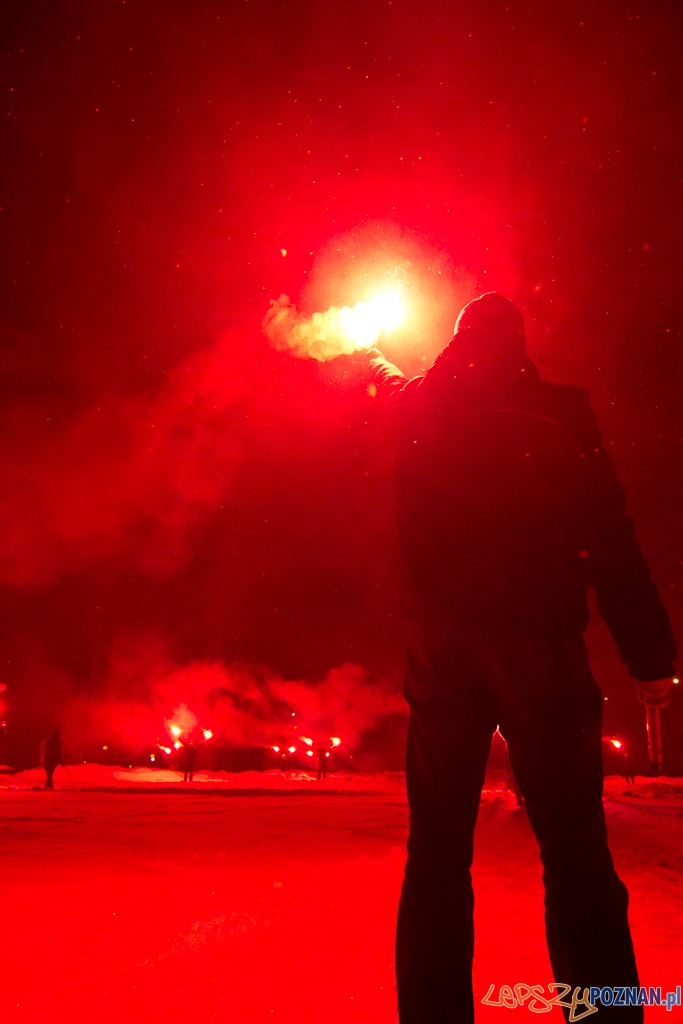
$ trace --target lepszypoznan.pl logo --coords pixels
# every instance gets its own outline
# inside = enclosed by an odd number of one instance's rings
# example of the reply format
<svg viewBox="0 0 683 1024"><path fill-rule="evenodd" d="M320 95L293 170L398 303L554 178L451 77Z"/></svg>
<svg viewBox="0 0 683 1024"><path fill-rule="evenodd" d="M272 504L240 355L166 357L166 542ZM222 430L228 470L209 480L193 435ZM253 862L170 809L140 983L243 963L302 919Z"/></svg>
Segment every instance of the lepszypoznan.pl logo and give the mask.
<svg viewBox="0 0 683 1024"><path fill-rule="evenodd" d="M609 987L573 988L569 985L554 982L547 985L547 995L543 985L529 985L522 983L513 986L501 985L496 996L496 986L492 983L482 1001L483 1005L496 1006L511 1009L526 1007L534 1013L548 1013L555 1005L570 1009L568 1020L572 1023L599 1011L600 1006L660 1006L671 1012L674 1006L681 1006L681 985L663 995L661 987Z"/></svg>

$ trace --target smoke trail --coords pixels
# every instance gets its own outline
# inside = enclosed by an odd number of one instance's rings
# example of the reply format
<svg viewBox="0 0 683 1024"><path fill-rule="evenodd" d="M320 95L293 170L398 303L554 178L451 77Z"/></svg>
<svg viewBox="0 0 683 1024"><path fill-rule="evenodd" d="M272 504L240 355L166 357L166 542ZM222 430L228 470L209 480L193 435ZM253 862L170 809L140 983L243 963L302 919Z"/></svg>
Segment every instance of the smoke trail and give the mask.
<svg viewBox="0 0 683 1024"><path fill-rule="evenodd" d="M346 664L334 669L319 683L286 680L263 667L196 661L182 665L174 664L162 640L154 636L117 643L110 653L108 672L98 694L93 695L89 713L89 744L134 751L161 742L173 741L168 724L174 723L189 732L196 727L212 729L216 742L240 747L265 746L280 742L295 743L303 735L315 738L341 735L345 749L353 749L365 731L374 727L384 716L404 712L402 696L386 684L369 682L367 672L358 665ZM74 698L64 713L66 745L77 742L83 719L83 700Z"/></svg>
<svg viewBox="0 0 683 1024"><path fill-rule="evenodd" d="M367 302L358 302L352 307L345 306L341 307L331 306L325 313L315 312L309 317L303 316L284 294L272 302L262 322L262 329L274 347L282 351L290 350L300 358L310 358L323 362L358 351L371 348L382 331L388 333L400 323L403 317L402 302L397 292L387 290Z"/></svg>
<svg viewBox="0 0 683 1024"><path fill-rule="evenodd" d="M254 371L246 354L245 338L233 331L210 351L195 354L170 371L164 384L151 394L140 396L104 395L99 402L55 428L41 409L23 402L4 414L5 443L0 450L0 474L4 482L0 504L0 581L15 585L38 587L67 571L76 573L94 562L106 560L164 575L183 565L190 555L189 531L195 522L219 505L242 458L242 446L234 425L237 404L250 393Z"/></svg>

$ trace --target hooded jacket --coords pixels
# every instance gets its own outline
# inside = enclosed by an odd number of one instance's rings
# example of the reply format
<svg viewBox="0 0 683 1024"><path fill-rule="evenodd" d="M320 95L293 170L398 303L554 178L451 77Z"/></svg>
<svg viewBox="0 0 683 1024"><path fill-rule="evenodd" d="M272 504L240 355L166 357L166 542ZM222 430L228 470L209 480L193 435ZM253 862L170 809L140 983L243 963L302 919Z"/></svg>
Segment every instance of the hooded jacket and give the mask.
<svg viewBox="0 0 683 1024"><path fill-rule="evenodd" d="M455 622L534 635L570 634L585 629L588 622L587 588L594 587L598 606L632 678L645 681L673 675L676 652L670 623L636 539L633 521L625 514L625 496L606 451L585 389L543 381L526 353L523 324L519 311L503 297L490 292L464 307L453 339L424 376L410 380L376 351L371 363L374 383L385 405L395 456L395 478L406 613L413 619L447 624Z"/></svg>

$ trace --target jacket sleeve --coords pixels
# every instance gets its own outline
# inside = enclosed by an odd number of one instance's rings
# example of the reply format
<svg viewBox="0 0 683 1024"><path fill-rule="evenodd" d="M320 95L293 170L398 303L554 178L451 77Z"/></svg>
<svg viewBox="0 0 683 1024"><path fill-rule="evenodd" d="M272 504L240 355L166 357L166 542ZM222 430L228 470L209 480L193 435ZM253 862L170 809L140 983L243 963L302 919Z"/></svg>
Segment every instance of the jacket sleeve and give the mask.
<svg viewBox="0 0 683 1024"><path fill-rule="evenodd" d="M675 675L674 661L677 653L669 619L636 538L634 524L625 511L625 494L602 442L600 429L585 391L577 388L577 427L581 442L579 499L579 542L587 562L588 581L595 591L599 611L610 631L631 677L642 682Z"/></svg>
<svg viewBox="0 0 683 1024"><path fill-rule="evenodd" d="M376 395L384 407L390 407L398 394L402 391L408 380L399 368L385 358L379 350L373 349L368 352L368 374L370 381L370 387L374 387Z"/></svg>

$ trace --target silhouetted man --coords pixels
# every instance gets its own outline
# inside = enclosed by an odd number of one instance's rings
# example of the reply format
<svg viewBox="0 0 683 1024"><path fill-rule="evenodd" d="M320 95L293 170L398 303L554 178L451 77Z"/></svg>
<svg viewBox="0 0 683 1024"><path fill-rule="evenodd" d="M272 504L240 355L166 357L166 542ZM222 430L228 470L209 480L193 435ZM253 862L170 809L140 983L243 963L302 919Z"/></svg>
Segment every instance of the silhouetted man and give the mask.
<svg viewBox="0 0 683 1024"><path fill-rule="evenodd" d="M547 939L555 980L574 987L635 986L638 979L627 918L628 893L615 872L608 847L602 801L601 694L592 676L582 635L589 619L585 592L590 585L627 668L647 700L666 703L676 653L670 625L624 509L624 493L614 474L585 390L543 382L526 352L523 319L514 304L490 292L467 305L460 314L453 339L424 376L409 381L377 352L371 364L379 397L385 399L395 454L395 478L409 635L405 692L411 709L407 755L410 836L398 921L396 962L401 1024L449 1024L472 1021L473 895L470 873L474 829L492 734L499 725L539 845L544 868ZM641 1007L600 1007L600 1017L631 1023L643 1020Z"/></svg>
<svg viewBox="0 0 683 1024"><path fill-rule="evenodd" d="M46 773L46 781L43 788L53 790L53 776L57 766L63 765L60 734L57 730L51 736L42 743L40 757L41 765L44 769Z"/></svg>
<svg viewBox="0 0 683 1024"><path fill-rule="evenodd" d="M320 744L316 751L318 759L317 780L326 779L327 773L327 768L329 753L329 748L324 744Z"/></svg>
<svg viewBox="0 0 683 1024"><path fill-rule="evenodd" d="M197 758L197 745L189 741L184 741L183 745L181 761L184 773L184 777L183 781L188 782L192 782Z"/></svg>
<svg viewBox="0 0 683 1024"><path fill-rule="evenodd" d="M623 760L623 769L624 779L627 784L635 784L635 778L633 764L633 759L628 749L624 748L622 756Z"/></svg>

